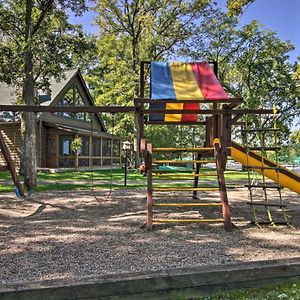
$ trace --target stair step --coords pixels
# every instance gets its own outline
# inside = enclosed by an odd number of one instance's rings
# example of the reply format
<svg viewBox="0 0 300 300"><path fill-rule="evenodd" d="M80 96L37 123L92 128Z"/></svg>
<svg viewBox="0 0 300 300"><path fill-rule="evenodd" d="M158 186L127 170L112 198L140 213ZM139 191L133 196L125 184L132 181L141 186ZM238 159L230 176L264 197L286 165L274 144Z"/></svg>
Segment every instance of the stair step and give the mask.
<svg viewBox="0 0 300 300"><path fill-rule="evenodd" d="M152 152L197 152L210 151L214 151L214 148L212 147L204 147L188 148L190 147L184 148L179 148L173 147L175 148L153 148Z"/></svg>
<svg viewBox="0 0 300 300"><path fill-rule="evenodd" d="M153 191L210 191L219 190L219 187L203 187L199 188L189 187L153 187Z"/></svg>
<svg viewBox="0 0 300 300"><path fill-rule="evenodd" d="M247 205L263 206L268 207L286 207L286 205L277 204L273 204L259 203L250 202L246 202Z"/></svg>
<svg viewBox="0 0 300 300"><path fill-rule="evenodd" d="M201 207L218 206L222 206L222 203L218 202L216 203L210 202L212 203L207 202L209 203L154 203L153 206L166 207L197 207L197 206Z"/></svg>
<svg viewBox="0 0 300 300"><path fill-rule="evenodd" d="M158 223L209 223L220 222L224 222L224 219L220 218L221 219L153 219L153 222Z"/></svg>
<svg viewBox="0 0 300 300"><path fill-rule="evenodd" d="M164 163L180 164L197 163L214 163L217 161L213 160L153 160L153 163L159 164Z"/></svg>
<svg viewBox="0 0 300 300"><path fill-rule="evenodd" d="M252 188L261 188L266 189L264 188L279 189L283 189L283 187L278 185L272 185L262 184L252 185L246 184L245 187Z"/></svg>

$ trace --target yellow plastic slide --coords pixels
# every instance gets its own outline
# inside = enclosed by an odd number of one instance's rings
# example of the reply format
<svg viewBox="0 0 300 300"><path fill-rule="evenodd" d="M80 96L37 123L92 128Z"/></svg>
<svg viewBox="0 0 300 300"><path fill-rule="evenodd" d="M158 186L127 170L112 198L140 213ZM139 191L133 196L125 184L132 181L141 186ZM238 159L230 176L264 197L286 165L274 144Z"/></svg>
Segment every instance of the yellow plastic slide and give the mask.
<svg viewBox="0 0 300 300"><path fill-rule="evenodd" d="M262 172L262 167L268 167L264 171L265 176L281 185L282 186L291 190L299 194L300 194L300 176L294 172L287 169L280 165L277 165L273 162L267 159L263 159L264 163L262 164L261 156L256 152L250 150L248 156L244 146L235 142L232 142L231 149L231 157L235 160L239 162L244 166L250 166L255 172L260 173ZM278 175L276 168L280 168L279 169ZM254 167L258 167L257 169Z"/></svg>

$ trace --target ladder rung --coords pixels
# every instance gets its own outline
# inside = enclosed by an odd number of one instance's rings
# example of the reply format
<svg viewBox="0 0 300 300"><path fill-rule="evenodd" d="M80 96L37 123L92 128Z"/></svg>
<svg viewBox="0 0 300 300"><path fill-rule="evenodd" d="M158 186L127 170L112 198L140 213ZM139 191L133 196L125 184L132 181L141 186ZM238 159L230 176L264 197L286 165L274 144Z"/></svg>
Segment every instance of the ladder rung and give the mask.
<svg viewBox="0 0 300 300"><path fill-rule="evenodd" d="M176 174L178 173L167 173L165 174L155 174L155 177L216 177L219 175L215 174L207 174L203 173L199 174L190 174L192 173L186 174L182 173ZM156 173L159 171L155 172Z"/></svg>
<svg viewBox="0 0 300 300"><path fill-rule="evenodd" d="M180 164L197 163L215 163L215 160L210 160L212 161L206 160L153 160L153 163L159 164L162 163L167 163Z"/></svg>
<svg viewBox="0 0 300 300"><path fill-rule="evenodd" d="M265 146L260 146L262 147L256 146L258 147L254 146L252 147L248 147L248 149L253 150L258 150L273 151L279 150L282 148L280 147L273 147L269 146L271 147Z"/></svg>
<svg viewBox="0 0 300 300"><path fill-rule="evenodd" d="M258 169L265 170L263 169L277 170L281 170L281 168L277 167L270 167L262 166L258 166L248 165L250 166L245 166L245 168L250 169Z"/></svg>
<svg viewBox="0 0 300 300"><path fill-rule="evenodd" d="M218 206L222 206L222 203L218 202L216 203L210 202L212 203L207 202L209 203L154 203L153 206L168 207L192 207L197 206L201 207Z"/></svg>
<svg viewBox="0 0 300 300"><path fill-rule="evenodd" d="M255 128L251 129L245 129L241 131L243 132L273 132L280 131L280 129L276 128Z"/></svg>
<svg viewBox="0 0 300 300"><path fill-rule="evenodd" d="M252 224L267 225L274 225L272 224L279 225L287 225L291 224L290 222L286 221L272 221L274 222L268 221L262 221L254 222L256 221L251 221Z"/></svg>
<svg viewBox="0 0 300 300"><path fill-rule="evenodd" d="M224 222L224 219L153 219L153 222L160 223L202 223L209 222L207 223L220 222Z"/></svg>
<svg viewBox="0 0 300 300"><path fill-rule="evenodd" d="M179 148L173 147L175 148L153 148L153 152L197 152L208 151L212 151L215 149L212 147L204 147L188 148L190 147L184 148Z"/></svg>
<svg viewBox="0 0 300 300"><path fill-rule="evenodd" d="M264 206L268 207L266 206L275 207L286 207L286 205L276 204L272 204L260 203L246 202L247 205L253 205L260 206Z"/></svg>
<svg viewBox="0 0 300 300"><path fill-rule="evenodd" d="M219 190L219 188L217 187L203 187L199 188L189 187L155 187L154 186L153 191L210 191Z"/></svg>
<svg viewBox="0 0 300 300"><path fill-rule="evenodd" d="M270 188L283 189L283 187L278 185L274 185L260 184L254 185L256 184L250 185L252 184L246 184L245 187L252 188L261 188L265 189L266 188Z"/></svg>

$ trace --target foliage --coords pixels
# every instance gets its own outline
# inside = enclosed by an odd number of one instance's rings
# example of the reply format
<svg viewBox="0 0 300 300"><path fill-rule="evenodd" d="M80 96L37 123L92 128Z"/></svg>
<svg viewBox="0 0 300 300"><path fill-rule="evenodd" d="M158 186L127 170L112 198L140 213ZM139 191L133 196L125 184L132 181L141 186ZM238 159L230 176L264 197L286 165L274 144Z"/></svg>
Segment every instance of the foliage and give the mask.
<svg viewBox="0 0 300 300"><path fill-rule="evenodd" d="M31 24L32 37L26 40L25 30L26 28L25 17L26 1L9 1L2 1L0 8L0 30L1 34L0 55L1 59L0 72L0 80L9 84L17 85L20 89L23 84L25 74L24 69L24 53L27 47L30 47L33 53L33 69L35 89L47 89L49 86L49 80L51 76L58 78L66 68L70 68L73 63L73 55L77 56L89 46L85 41L81 27L74 25L70 25L67 21L67 10L73 10L79 14L84 9L84 1L56 1L52 0L44 1L33 1L32 6Z"/></svg>
<svg viewBox="0 0 300 300"><path fill-rule="evenodd" d="M78 138L74 138L71 143L71 150L74 152L78 152L82 146L82 138L80 137L76 137Z"/></svg>
<svg viewBox="0 0 300 300"><path fill-rule="evenodd" d="M282 147L284 148L281 151L280 159L284 162L292 164L300 164L300 129L296 130L295 130L290 134L289 139L289 143L288 143Z"/></svg>
<svg viewBox="0 0 300 300"><path fill-rule="evenodd" d="M41 90L48 91L50 77L59 78L65 68L69 68L72 64L72 54L79 55L88 46L85 42L84 36L80 27L69 24L67 12L72 11L79 14L86 9L84 0L47 0L43 1L39 0L18 0L16 1L9 0L0 2L0 80L15 86L19 93L19 102L23 102L27 105L34 105L38 103L38 92ZM34 190L36 186L36 116L32 113L24 113L21 117L22 148L21 169L25 176L25 185L28 190Z"/></svg>
<svg viewBox="0 0 300 300"><path fill-rule="evenodd" d="M139 65L141 61L161 60L171 56L178 45L183 42L191 35L195 20L205 13L209 0L190 0L186 1L176 0L163 0L159 1L133 0L129 1L121 0L115 0L111 1L96 1L96 11L98 15L96 21L100 28L100 35L97 43L98 55L101 60L91 76L86 78L92 90L97 104L108 105L133 105L133 100L139 93ZM133 116L115 116L117 126L115 130L116 133L124 136L133 138L134 126Z"/></svg>
<svg viewBox="0 0 300 300"><path fill-rule="evenodd" d="M227 0L227 2L228 12L229 16L233 16L242 14L244 8L247 7L254 2L256 1L254 0Z"/></svg>
<svg viewBox="0 0 300 300"><path fill-rule="evenodd" d="M300 283L299 279L291 279L280 283L267 285L261 287L253 288L247 288L236 290L229 291L218 293L214 293L208 296L201 296L199 292L196 292L180 290L175 293L173 299L180 299L215 300L237 300L235 299L244 300L252 300L256 299L263 300L272 300L276 299L281 300L295 300L300 298Z"/></svg>
<svg viewBox="0 0 300 300"><path fill-rule="evenodd" d="M198 60L217 61L219 68L218 76L222 84L231 95L240 96L244 97L244 107L250 108L270 108L275 107L280 110L280 114L276 115L277 126L287 131L293 119L299 112L299 107L296 105L299 101L300 89L293 77L293 66L288 60L288 52L293 49L293 45L289 42L283 42L271 31L262 29L258 22L254 21L239 29L239 23L237 18L228 16L224 13L216 9L214 13L208 18L204 19L196 30L195 38L190 41L189 46L182 51L182 55L187 55L193 60ZM250 123L257 127L273 126L273 122L274 116L270 115L259 118L255 117L249 119Z"/></svg>

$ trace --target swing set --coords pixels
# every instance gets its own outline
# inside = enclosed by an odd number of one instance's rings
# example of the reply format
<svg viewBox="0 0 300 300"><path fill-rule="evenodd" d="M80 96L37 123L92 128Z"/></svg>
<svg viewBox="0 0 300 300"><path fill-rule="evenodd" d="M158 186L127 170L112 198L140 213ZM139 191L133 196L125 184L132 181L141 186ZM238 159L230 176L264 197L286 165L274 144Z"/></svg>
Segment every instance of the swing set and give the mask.
<svg viewBox="0 0 300 300"><path fill-rule="evenodd" d="M262 223L276 224L269 209L273 207L278 207L282 209L284 217L283 223L288 224L289 222L283 209L284 205L280 195L280 203L271 203L267 195L267 189L277 189L281 196L281 188L286 187L300 195L300 176L279 165L277 158L273 163L267 156L267 152L278 151L278 147L273 145L267 146L261 138L261 146L253 147L247 141L242 145L232 141L232 131L235 126L243 126L243 137L252 131L259 132L263 138L266 132L277 132L276 124L273 129L264 127L256 128L251 127L245 120L251 115L274 115L274 125L279 112L272 109L239 109L238 106L243 103L243 98L234 98L227 95L217 78L217 64L213 63L213 70L208 63L183 63L141 62L140 79L140 92L139 97L134 99L134 106L124 106L70 107L7 105L0 105L0 111L23 112L67 112L72 113L85 112L93 114L102 113L134 113L137 125L138 145L140 155L145 164L145 171L147 178L147 210L146 227L151 230L154 223L197 223L201 222L214 223L224 222L225 230L230 231L235 227L232 222L224 174L228 157L240 162L249 172L249 181L247 186L249 190L251 202L249 204L254 212L257 207L263 207L266 211L268 221L260 221L254 214L254 223L258 225ZM156 147L153 141L149 143L145 136L145 128L149 125L205 126L205 138L202 145L181 147ZM212 208L218 208L221 212L219 217L167 218L155 217L159 210L186 209L195 208L200 210L207 207ZM2 135L0 135L0 145L15 184L24 195L16 174L15 169ZM160 180L193 180L193 184L188 186L165 187L159 184ZM185 165L191 162L194 166L190 172L170 172L162 167L169 165ZM164 159L156 158L156 154L175 154L192 154L193 159ZM201 194L206 194L212 191L219 191L219 201L206 201ZM174 192L178 194L192 192L192 201L179 201L173 197ZM262 189L265 196L263 202L254 201L252 191L256 189ZM259 184L250 180L251 171L261 174L263 182ZM202 178L216 178L217 185L203 184ZM202 172L204 165L215 165L209 173ZM266 178L273 180L275 184L270 185ZM148 88L148 80L150 76L150 85ZM149 92L148 98L144 95ZM166 201L164 195L168 196Z"/></svg>

